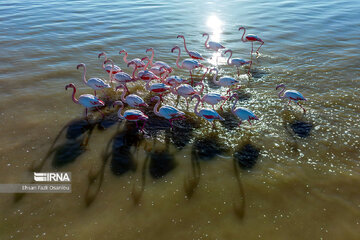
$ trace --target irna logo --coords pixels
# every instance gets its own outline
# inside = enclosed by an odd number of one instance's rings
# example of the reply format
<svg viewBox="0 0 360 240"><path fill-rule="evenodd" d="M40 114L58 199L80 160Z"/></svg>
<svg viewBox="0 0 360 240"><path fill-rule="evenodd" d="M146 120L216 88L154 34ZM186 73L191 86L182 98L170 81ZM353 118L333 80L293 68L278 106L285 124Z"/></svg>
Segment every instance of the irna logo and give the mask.
<svg viewBox="0 0 360 240"><path fill-rule="evenodd" d="M63 172L44 173L40 173L34 172L34 181L39 182L70 182L71 180L71 173Z"/></svg>

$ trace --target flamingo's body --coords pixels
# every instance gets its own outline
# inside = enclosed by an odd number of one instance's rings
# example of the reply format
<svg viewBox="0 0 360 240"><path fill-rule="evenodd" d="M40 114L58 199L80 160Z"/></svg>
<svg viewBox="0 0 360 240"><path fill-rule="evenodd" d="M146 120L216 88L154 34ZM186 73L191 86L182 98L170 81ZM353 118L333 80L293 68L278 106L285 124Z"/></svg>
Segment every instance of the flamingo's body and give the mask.
<svg viewBox="0 0 360 240"><path fill-rule="evenodd" d="M236 99L236 100L233 105L231 111L233 114L234 115L240 119L239 126L241 125L242 121L248 121L250 125L252 125L251 120L259 120L257 116L250 110L246 108L240 107L235 109L236 104L238 101L238 96L235 92L230 98L231 100L234 96Z"/></svg>
<svg viewBox="0 0 360 240"><path fill-rule="evenodd" d="M182 77L176 76L171 76L167 78L166 77L166 81L165 79L164 82L166 85L173 86L179 86L181 84L187 83L187 80L185 79L180 78Z"/></svg>
<svg viewBox="0 0 360 240"><path fill-rule="evenodd" d="M84 68L83 75L83 80L85 84L94 90L94 94L96 97L96 90L102 90L106 88L108 88L112 87L103 80L99 78L91 78L87 80L86 79L86 66L84 63L80 63L82 64L77 65L77 69L80 69L78 68L82 67Z"/></svg>
<svg viewBox="0 0 360 240"><path fill-rule="evenodd" d="M144 67L144 69L138 72L138 78L145 81L158 79L160 78L156 75L161 75L164 71L160 70L163 68L161 67L160 66L159 73L159 74L154 73L152 70L153 70L157 67L155 67L149 70L146 70L150 62L148 58L149 57L145 57L141 59L143 61L148 60L148 62ZM132 60L131 62L130 61L128 65L131 64Z"/></svg>
<svg viewBox="0 0 360 240"><path fill-rule="evenodd" d="M154 53L154 49L152 48L150 48L146 50L146 52L151 51L152 53L150 60L150 63L151 67L157 67L157 69L160 69L162 67L167 71L170 73L174 70L169 66L169 65L162 61L157 61L154 63L153 64ZM159 74L161 73L157 74L154 72L157 75L161 75Z"/></svg>
<svg viewBox="0 0 360 240"><path fill-rule="evenodd" d="M145 65L145 63L138 58L132 59L133 60L129 61L127 59L128 54L125 50L121 50L120 52L119 50L119 54L125 53L125 56L123 58L124 62L129 65L129 64L131 61L131 66L136 69L137 68L143 68Z"/></svg>
<svg viewBox="0 0 360 240"><path fill-rule="evenodd" d="M169 90L170 90L170 86L167 85L163 83L155 83L151 85L150 84L151 80L149 80L148 82L147 80L146 89L149 91L156 93L163 93Z"/></svg>
<svg viewBox="0 0 360 240"><path fill-rule="evenodd" d="M209 34L207 33L205 33L201 36L207 36L207 38L205 42L205 47L208 49L210 49L217 52L218 50L226 48L223 45L217 42L211 41L208 42L209 38Z"/></svg>
<svg viewBox="0 0 360 240"><path fill-rule="evenodd" d="M104 61L102 66L104 70L108 73L110 73L111 70L113 75L114 74L115 74L119 72L122 72L121 68L119 66L115 65L114 65L113 69L111 64L105 65L104 63L107 59L107 57L106 53L102 52L98 55L98 58L102 57L100 56L105 56L105 60Z"/></svg>
<svg viewBox="0 0 360 240"><path fill-rule="evenodd" d="M100 110L97 108L100 107L105 106L105 103L101 100L95 96L90 94L86 94L80 95L81 96L77 99L75 98L76 88L74 84L72 83L65 86L65 90L67 90L69 88L73 88L73 90L72 99L74 103L83 105L85 108L85 117L87 117L87 109L90 108L94 107L104 116Z"/></svg>
<svg viewBox="0 0 360 240"><path fill-rule="evenodd" d="M192 59L186 59L182 61L181 66L179 65L179 61L181 52L180 48L177 46L176 46L170 51L174 52L175 49L177 49L179 50L178 57L176 63L177 67L180 69L185 69L189 70L191 78L192 85L193 85L192 72L192 70L196 68L200 68L205 67L196 60Z"/></svg>
<svg viewBox="0 0 360 240"><path fill-rule="evenodd" d="M252 61L248 61L238 58L231 58L233 53L232 54L232 50L228 49L230 50L225 51L224 54L227 54L225 53L230 52L230 55L227 61L227 64L231 66L236 66L238 74L238 75L240 74L239 71L239 67L240 67L246 64L250 64L250 65L248 73L250 73L251 65L252 65Z"/></svg>
<svg viewBox="0 0 360 240"><path fill-rule="evenodd" d="M194 51L190 51L188 50L186 45L185 38L183 35L178 35L177 38L182 38L184 42L184 46L185 50L191 58L199 60L204 60L204 59L201 55L200 53Z"/></svg>
<svg viewBox="0 0 360 240"><path fill-rule="evenodd" d="M205 94L201 99L201 102L204 103L204 102L209 104L212 105L212 106L214 110L214 105L215 105L224 100L227 100L227 97L223 96L219 95L221 94L215 93L209 93Z"/></svg>
<svg viewBox="0 0 360 240"><path fill-rule="evenodd" d="M144 127L147 120L148 120L148 116L143 113L142 111L135 109L130 109L125 111L123 115L122 116L121 112L124 106L122 102L120 101L115 101L113 104L113 106L117 105L121 105L120 109L118 111L118 117L121 119L125 119L128 121L135 121L137 126L137 122L141 120L145 122L144 123L141 129L141 131L142 131Z"/></svg>
<svg viewBox="0 0 360 240"><path fill-rule="evenodd" d="M136 72L137 68L135 68L132 74L132 78L128 73L123 72L119 72L115 74L112 76L111 70L110 73L110 78L112 82L112 78L113 79L119 83L124 85L128 92L126 84L130 82L136 81L135 80L135 70ZM105 64L109 61L112 65L113 67L114 65L113 60L109 59L104 62Z"/></svg>
<svg viewBox="0 0 360 240"><path fill-rule="evenodd" d="M195 94L201 94L204 87L204 85L201 81L200 83L197 83L202 85L202 90L199 92L195 91L195 90L191 85L187 84L183 84L177 87L177 90L174 85L171 89L171 92L175 95L177 95L181 97L184 97L186 101L188 108L189 103L188 102L188 98L193 96Z"/></svg>
<svg viewBox="0 0 360 240"><path fill-rule="evenodd" d="M224 119L223 117L218 114L215 110L207 108L201 109L202 110L198 111L198 106L201 100L199 95L196 94L191 97L191 101L194 98L196 98L198 101L194 109L194 113L198 116L201 117L210 122L213 122L214 125L214 120L218 120L223 121Z"/></svg>
<svg viewBox="0 0 360 240"><path fill-rule="evenodd" d="M252 44L251 56L252 58L253 50L253 43L256 42L260 42L261 44L257 50L256 49L256 53L258 56L259 52L260 49L264 43L264 41L260 38L257 36L253 34L250 34L246 35L245 40L244 38L245 32L246 34L246 29L243 27L241 27L237 30L241 31L239 30L244 30L244 32L241 39L242 42L251 42Z"/></svg>
<svg viewBox="0 0 360 240"><path fill-rule="evenodd" d="M217 79L218 71L216 68L214 68L210 70L210 74L213 70L214 71L216 72L213 78L213 81L216 85L226 87L230 87L234 86L239 83L239 81L231 77L227 76L222 77L218 80L215 79ZM229 90L230 92L230 89Z"/></svg>
<svg viewBox="0 0 360 240"><path fill-rule="evenodd" d="M121 88L123 88L124 89L122 94L121 97L122 102L127 103L129 106L134 107L146 107L148 106L143 99L139 96L135 94L130 94L125 97L126 91L127 93L127 88L122 84L121 84L115 89L117 90Z"/></svg>
<svg viewBox="0 0 360 240"><path fill-rule="evenodd" d="M152 98L151 101L157 101L157 102L154 107L153 112L154 110L155 115L162 117L169 120L172 128L172 121L177 120L175 119L185 118L185 113L171 106L166 105L161 107L159 110L157 110L160 104L160 97L158 96L156 96Z"/></svg>
<svg viewBox="0 0 360 240"><path fill-rule="evenodd" d="M276 87L276 91L278 88L282 88L282 90L278 93L279 98L287 98L289 99L288 106L292 100L293 101L303 109L304 113L306 113L306 111L298 101L306 101L306 98L299 92L295 90L287 90L285 91L286 86L283 84L281 84ZM284 94L281 96L282 92Z"/></svg>

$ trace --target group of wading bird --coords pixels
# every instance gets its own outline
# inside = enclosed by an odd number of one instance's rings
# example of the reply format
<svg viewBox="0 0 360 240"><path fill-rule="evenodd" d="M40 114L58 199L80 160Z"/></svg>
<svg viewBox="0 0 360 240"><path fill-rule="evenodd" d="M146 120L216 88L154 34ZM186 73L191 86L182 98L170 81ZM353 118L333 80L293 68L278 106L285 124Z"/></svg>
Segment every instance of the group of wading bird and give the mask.
<svg viewBox="0 0 360 240"><path fill-rule="evenodd" d="M65 89L73 88L72 100L76 103L85 106L85 116L87 117L88 108L96 108L104 118L104 114L98 109L106 104L96 96L96 91L108 88L113 88L112 83L115 82L120 84L114 88L116 91L122 89L121 101L119 100L112 103L113 107L119 104L118 117L133 122L143 121L142 131L148 118L140 109L130 109L122 113L125 104L132 108L137 108L146 107L149 105L139 96L128 91L127 84L128 83L140 80L146 82L145 89L158 95L151 98L151 101L156 101L154 108L155 115L169 120L172 127L172 121L185 118L185 113L172 106L165 105L158 108L160 104L163 100L162 96L170 92L175 95L186 98L187 106L189 106L188 98L197 100L194 110L195 114L214 124L214 120L225 120L214 110L214 106L224 100L221 106L221 110L224 103L229 100L236 99L230 111L240 120L239 125L244 121L258 120L258 118L250 109L239 107L235 107L238 101L238 93L230 94L231 91L238 89L239 81L229 76L224 76L217 79L218 71L216 68L209 69L198 61L205 60L200 53L193 51L189 51L186 44L184 35L178 35L177 38L182 38L184 42L184 49L191 58L185 59L179 64L181 52L180 47L176 46L171 49L171 52L178 51L178 55L176 64L179 69L185 69L190 72L191 84L187 80L175 75L168 76L174 71L166 62L159 61L153 62L154 54L154 48L147 49L146 52L152 52L151 58L145 57L141 59L137 58L131 60L127 60L128 53L124 50L120 50L119 54L125 53L123 59L126 64L134 69L131 76L126 73L102 52L97 57L105 57L102 67L109 74L110 82L97 78L91 78L86 81L86 67L84 63L77 65L77 69L83 67L83 82L94 90L94 95L88 94L83 94L77 100L75 97L76 89L73 83L66 85ZM239 77L239 67L249 63L249 69L247 74L250 75L250 71L252 63L253 49L254 42L262 43L256 51L257 56L264 41L255 35L249 34L245 36L246 29L240 26L239 31L244 30L241 40L243 42L251 42L252 46L251 53L251 60L247 61L237 58L232 58L232 50L226 50L224 54L231 53L227 60L227 64L236 67ZM226 97L214 92L207 93L202 96L204 88L203 79L208 71L210 73L215 72L213 79L214 84L228 89ZM289 104L292 100L299 105L305 113L306 111L297 101L306 100L300 92L293 90L289 90L285 91L285 84L280 84L275 89L282 88L278 95L280 98L285 98L289 99ZM213 41L209 41L209 34L204 33L202 37L207 36L205 43L205 47L216 52L225 48L222 44ZM206 70L200 82L195 84L192 75L192 69L205 68ZM200 101L203 107L205 103L212 105L212 109L208 108L198 109ZM197 91L193 88L196 86L201 86L201 90ZM152 81L159 81L156 83L150 84Z"/></svg>

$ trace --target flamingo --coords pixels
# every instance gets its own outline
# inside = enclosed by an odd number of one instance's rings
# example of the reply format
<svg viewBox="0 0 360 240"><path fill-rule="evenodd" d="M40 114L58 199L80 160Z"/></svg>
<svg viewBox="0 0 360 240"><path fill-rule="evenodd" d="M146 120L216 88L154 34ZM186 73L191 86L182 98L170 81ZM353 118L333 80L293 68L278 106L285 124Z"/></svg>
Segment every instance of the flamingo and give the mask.
<svg viewBox="0 0 360 240"><path fill-rule="evenodd" d="M134 109L130 109L125 111L123 115L122 116L121 112L124 106L123 102L119 101L115 101L113 104L113 108L114 107L117 105L121 105L120 109L118 111L118 117L121 119L125 119L128 121L135 121L137 127L138 127L138 123L136 123L140 120L144 121L141 131L143 131L143 129L147 120L148 120L148 116L143 113L142 111Z"/></svg>
<svg viewBox="0 0 360 240"><path fill-rule="evenodd" d="M134 107L148 107L148 103L147 105L144 100L139 96L135 94L130 94L125 97L126 91L127 93L127 88L122 84L120 84L117 88L116 86L116 90L120 89L124 89L122 94L121 97L122 102L127 103L129 106Z"/></svg>
<svg viewBox="0 0 360 240"><path fill-rule="evenodd" d="M112 74L115 74L119 72L122 72L121 68L119 67L120 66L114 65L112 72ZM110 73L111 69L112 69L112 65L109 65L111 64L105 66L104 62L102 66L104 70L108 73ZM105 56L105 60L104 61L108 60L107 59L107 56L105 52L101 52L98 56L99 59L101 56Z"/></svg>
<svg viewBox="0 0 360 240"><path fill-rule="evenodd" d="M179 119L184 119L185 117L185 113L171 106L166 105L161 107L159 110L157 110L160 104L160 97L158 96L156 96L152 98L151 101L157 101L157 102L154 107L153 112L154 110L155 115L162 117L169 120L172 129L172 121Z"/></svg>
<svg viewBox="0 0 360 240"><path fill-rule="evenodd" d="M127 90L126 82L127 83L135 81L135 72L137 69L137 67L135 67L133 73L132 72L132 77L128 74L124 72L120 72L116 73L112 78L112 72L110 72L110 75L111 82L114 77L114 80L124 85ZM108 61L109 62L113 65L114 65L113 61L111 59L107 59L104 63L105 65Z"/></svg>
<svg viewBox="0 0 360 240"><path fill-rule="evenodd" d="M288 106L292 100L293 101L303 109L304 113L306 113L306 111L298 101L304 100L305 101L307 100L301 93L295 90L289 90L285 91L286 86L283 84L281 84L276 87L276 91L278 88L282 88L278 95L280 99L284 98L288 98L289 99ZM284 93L281 97L281 95L284 91Z"/></svg>
<svg viewBox="0 0 360 240"><path fill-rule="evenodd" d="M241 125L242 121L248 120L246 121L248 121L250 125L252 125L251 120L259 120L257 116L250 110L246 108L240 107L235 109L235 107L238 101L238 94L236 93L232 95L229 100L231 100L234 96L236 100L233 105L231 111L233 114L234 115L240 119L239 126Z"/></svg>
<svg viewBox="0 0 360 240"><path fill-rule="evenodd" d="M208 42L209 38L209 34L207 33L203 33L202 37L207 36L207 38L205 42L205 47L208 49L210 49L217 52L220 49L224 49L225 47L221 44L217 42L211 41Z"/></svg>
<svg viewBox="0 0 360 240"><path fill-rule="evenodd" d="M69 84L65 86L65 90L67 90L69 88L73 88L73 90L72 99L74 103L83 105L85 108L85 116L87 119L87 112L88 108L90 108L95 107L101 114L103 118L104 116L104 114L100 111L98 107L106 106L105 105L105 103L101 100L99 99L95 96L90 94L86 94L80 95L81 96L77 99L75 98L76 88L74 84L72 83Z"/></svg>
<svg viewBox="0 0 360 240"><path fill-rule="evenodd" d="M86 65L83 63L77 65L77 69L80 69L78 68L82 67L84 68L83 75L83 80L86 85L93 89L94 89L94 94L96 97L96 90L102 90L105 88L111 88L111 86L109 84L105 83L105 81L99 78L91 78L87 80L86 79Z"/></svg>
<svg viewBox="0 0 360 240"><path fill-rule="evenodd" d="M151 67L164 67L170 74L173 70L169 65L164 62L160 61L155 61L157 62L153 63L154 53L154 49L152 48L150 48L146 50L146 52L151 51L152 53L150 60L150 63Z"/></svg>
<svg viewBox="0 0 360 240"><path fill-rule="evenodd" d="M215 110L207 108L201 109L202 110L198 111L198 106L201 100L199 95L196 94L191 97L191 101L194 98L196 98L198 101L194 109L194 113L198 116L203 118L208 121L213 123L213 127L215 127L215 123L214 120L217 120L224 121L224 118L218 114Z"/></svg>
<svg viewBox="0 0 360 240"><path fill-rule="evenodd" d="M159 75L163 73L162 68L161 66L160 68L154 67L149 70L146 70L150 62L148 58L149 57L145 57L140 60L144 61L146 60L149 62L145 65L144 69L138 72L138 78L145 81L157 79L159 79L159 77L155 75ZM130 61L128 65L132 63L134 61ZM154 71L156 72L153 72Z"/></svg>
<svg viewBox="0 0 360 240"><path fill-rule="evenodd" d="M187 84L183 84L177 87L179 88L175 89L176 86L172 86L170 90L174 95L178 95L180 97L184 97L186 101L187 105L187 109L189 105L188 98L193 96L195 94L202 94L204 88L204 84L201 82L200 82L195 85L202 85L202 89L199 92L195 91L195 90L191 85Z"/></svg>
<svg viewBox="0 0 360 240"><path fill-rule="evenodd" d="M249 75L252 64L252 61L246 61L242 59L238 58L232 58L232 60L231 58L233 53L232 54L232 50L228 49L230 50L225 51L224 54L228 53L229 51L230 53L230 55L227 61L227 64L230 66L236 66L237 70L238 76L240 75L239 68L240 67L246 64L250 64L249 70L248 73ZM231 60L231 62L230 63L230 58Z"/></svg>
<svg viewBox="0 0 360 240"><path fill-rule="evenodd" d="M224 100L226 100L229 98L224 96L223 96L217 93L213 93L211 92L206 94L201 98L202 106L204 102L209 104L212 105L213 110L215 105ZM222 105L220 108L222 109Z"/></svg>
<svg viewBox="0 0 360 240"><path fill-rule="evenodd" d="M133 61L134 64L131 64L133 68L143 68L145 65L145 63L138 58L136 58L129 61L131 62ZM120 51L119 52L120 56L124 51L125 55L123 58L123 59L126 64L129 64L129 62L127 59L128 54L124 49Z"/></svg>
<svg viewBox="0 0 360 240"><path fill-rule="evenodd" d="M176 76L169 76L171 77L167 77L165 81L164 79L163 81L166 85L173 86L180 86L178 85L183 84L189 82L185 79L180 78L182 77Z"/></svg>
<svg viewBox="0 0 360 240"><path fill-rule="evenodd" d="M242 42L246 42L250 41L252 44L251 56L252 58L253 50L253 43L257 41L261 43L261 44L257 50L256 49L257 56L259 53L259 51L262 46L264 43L264 41L260 38L257 36L253 34L249 34L245 36L246 40L244 40L244 36L246 32L246 31L245 27L241 27L238 29L239 31L243 29L244 31L244 32L241 39Z"/></svg>
<svg viewBox="0 0 360 240"><path fill-rule="evenodd" d="M172 48L171 52L174 52L175 49L177 49L179 50L178 57L176 63L177 67L180 69L186 69L190 71L191 81L191 85L193 85L192 71L193 69L201 67L205 67L196 60L192 59L186 59L182 61L181 65L180 67L179 62L181 51L180 47L176 46L173 48Z"/></svg>
<svg viewBox="0 0 360 240"><path fill-rule="evenodd" d="M204 60L204 59L201 55L201 54L197 52L191 51L188 50L186 45L185 38L183 35L178 35L177 38L182 38L184 42L184 46L185 50L191 58L199 60Z"/></svg>
<svg viewBox="0 0 360 240"><path fill-rule="evenodd" d="M239 84L239 81L231 77L227 76L222 77L218 80L216 80L218 73L218 69L214 68L210 70L210 74L213 70L214 71L216 72L213 78L213 83L219 86L227 87L229 88L227 92L228 94L231 90L231 87L237 85L235 84ZM238 90L240 88L239 86Z"/></svg>

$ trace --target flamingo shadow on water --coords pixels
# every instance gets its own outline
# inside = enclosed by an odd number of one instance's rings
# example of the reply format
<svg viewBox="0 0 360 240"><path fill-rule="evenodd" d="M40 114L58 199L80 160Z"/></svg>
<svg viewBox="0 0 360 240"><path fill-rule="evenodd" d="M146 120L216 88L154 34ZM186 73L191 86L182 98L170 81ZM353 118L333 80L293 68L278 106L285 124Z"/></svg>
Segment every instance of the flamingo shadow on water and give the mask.
<svg viewBox="0 0 360 240"><path fill-rule="evenodd" d="M237 183L239 190L240 197L240 201L235 201L233 205L235 214L241 219L243 219L245 214L245 193L243 185L241 179L241 172L239 168L245 170L249 170L253 168L256 163L258 158L260 154L260 149L252 144L248 140L238 146L233 155L233 167Z"/></svg>
<svg viewBox="0 0 360 240"><path fill-rule="evenodd" d="M133 152L132 154L131 148L134 147L136 153L141 142L143 138L143 136L137 128L133 122L126 122L124 127L120 129L120 123L116 132L107 144L105 150L102 154L102 160L101 165L99 170L95 171L91 168L88 175L89 184L85 196L86 205L88 206L92 204L100 190L102 184L104 179L105 168L108 161L111 158L110 168L112 173L117 176L121 176L130 171L135 171L137 167L137 163Z"/></svg>
<svg viewBox="0 0 360 240"><path fill-rule="evenodd" d="M96 125L100 123L99 121L90 122L84 118L79 119L75 119L64 125L55 138L45 156L40 162L34 161L31 166L29 170L31 172L40 172L49 158L54 154L52 165L55 169L57 169L75 161L77 158L85 152L90 138L92 134L93 130ZM16 193L14 201L17 202L25 196L25 193ZM57 144L63 135L65 142ZM31 182L34 183L34 180ZM62 133L67 132L64 134Z"/></svg>
<svg viewBox="0 0 360 240"><path fill-rule="evenodd" d="M220 155L227 152L227 150L224 145L222 145L220 140L215 132L214 132L202 138L196 139L195 140L192 146L191 153L191 175L187 177L184 182L184 187L186 199L190 199L193 195L195 190L198 186L200 180L201 172L200 160L205 161L211 161L215 156Z"/></svg>

